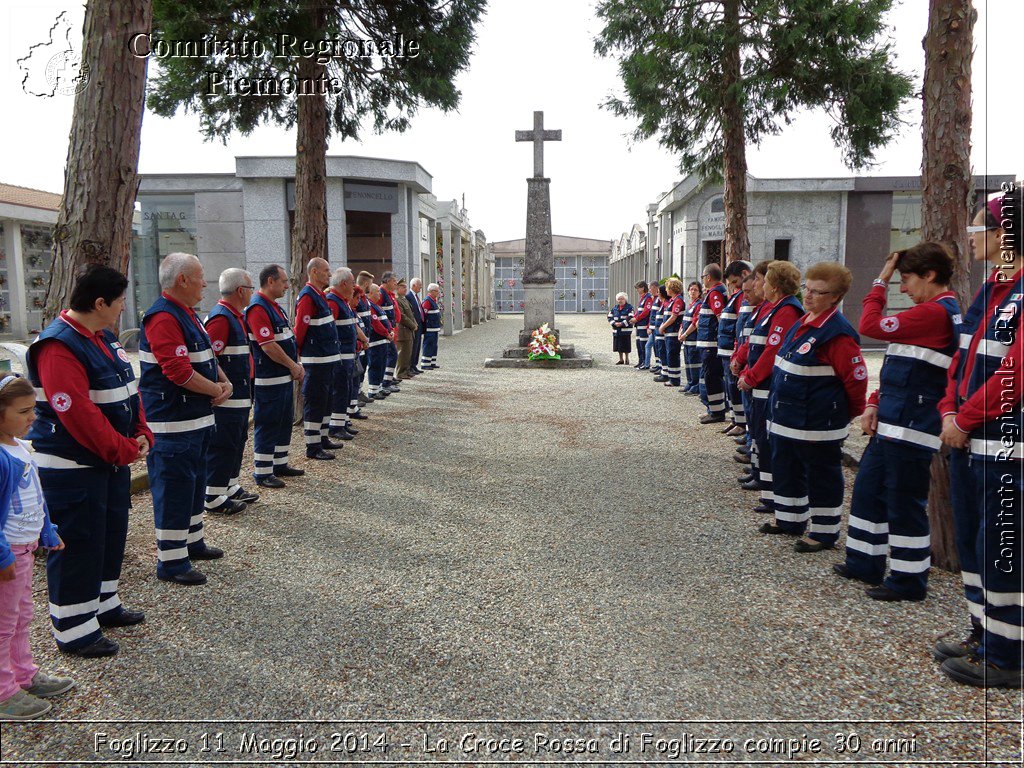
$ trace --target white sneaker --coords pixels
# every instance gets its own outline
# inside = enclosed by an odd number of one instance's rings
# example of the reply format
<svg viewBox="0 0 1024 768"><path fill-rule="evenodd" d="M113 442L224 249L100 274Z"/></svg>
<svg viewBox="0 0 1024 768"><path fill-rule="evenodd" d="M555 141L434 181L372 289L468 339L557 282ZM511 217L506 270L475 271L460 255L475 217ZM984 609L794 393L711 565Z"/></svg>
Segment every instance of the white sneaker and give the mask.
<svg viewBox="0 0 1024 768"><path fill-rule="evenodd" d="M30 688L26 689L28 693L38 698L43 699L57 696L71 690L76 684L74 679L51 676L46 674L38 670L32 679Z"/></svg>
<svg viewBox="0 0 1024 768"><path fill-rule="evenodd" d="M36 719L48 713L52 708L52 704L44 700L30 694L23 690L19 691L0 703L0 721L22 721Z"/></svg>

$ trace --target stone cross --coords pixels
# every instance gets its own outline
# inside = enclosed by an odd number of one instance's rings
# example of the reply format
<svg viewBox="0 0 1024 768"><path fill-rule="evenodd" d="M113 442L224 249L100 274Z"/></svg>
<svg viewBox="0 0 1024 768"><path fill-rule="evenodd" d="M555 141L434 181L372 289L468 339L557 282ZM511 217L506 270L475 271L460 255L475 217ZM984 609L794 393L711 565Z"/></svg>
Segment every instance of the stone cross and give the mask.
<svg viewBox="0 0 1024 768"><path fill-rule="evenodd" d="M543 111L534 111L534 130L515 130L515 138L516 142L534 142L534 178L543 178L543 141L562 141L562 130L543 130Z"/></svg>

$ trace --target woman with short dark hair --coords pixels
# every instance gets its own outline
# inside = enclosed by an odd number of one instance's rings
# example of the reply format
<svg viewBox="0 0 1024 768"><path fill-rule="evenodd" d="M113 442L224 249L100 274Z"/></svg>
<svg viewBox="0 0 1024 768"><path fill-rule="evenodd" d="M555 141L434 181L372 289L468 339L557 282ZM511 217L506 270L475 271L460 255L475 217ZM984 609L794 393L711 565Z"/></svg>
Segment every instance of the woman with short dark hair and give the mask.
<svg viewBox="0 0 1024 768"><path fill-rule="evenodd" d="M30 345L27 358L29 376L37 391L36 420L29 433L51 517L67 547L49 554L47 565L50 612L57 645L65 653L87 657L117 654L118 644L102 635L101 628L134 625L144 620L144 613L125 609L117 592L125 545L130 504L130 464L145 459L155 440L145 420L135 377L129 358L112 331L123 311L127 278L110 267L93 265L78 279L72 292L70 304Z"/></svg>
<svg viewBox="0 0 1024 768"><path fill-rule="evenodd" d="M924 242L889 256L865 299L858 331L867 336L888 342L878 389L870 396L860 426L871 437L862 457L854 483L844 564L833 565L836 574L870 584L867 596L882 601L921 600L926 596L931 544L927 508L933 454L940 449L941 420L937 406L945 390L948 371L957 348L960 307L948 284L953 272L953 257L946 245L936 242ZM892 315L884 315L890 279L898 269L901 274L901 291L915 303L911 308ZM891 573L885 578L887 553Z"/></svg>

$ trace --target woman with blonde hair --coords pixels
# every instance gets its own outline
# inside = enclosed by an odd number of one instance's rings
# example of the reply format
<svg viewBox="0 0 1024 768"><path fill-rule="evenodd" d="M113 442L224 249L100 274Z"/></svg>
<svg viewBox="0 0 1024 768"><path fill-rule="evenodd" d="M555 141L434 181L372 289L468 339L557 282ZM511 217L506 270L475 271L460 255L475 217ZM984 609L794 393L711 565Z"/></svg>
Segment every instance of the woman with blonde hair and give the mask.
<svg viewBox="0 0 1024 768"><path fill-rule="evenodd" d="M848 435L849 422L864 411L868 375L857 332L838 309L853 280L849 269L835 261L813 264L805 274L804 303L807 313L785 333L775 359L768 410L768 431L771 443L775 524L766 523L762 532L798 535L807 530L808 535L795 543L797 552L814 552L834 548L839 533L844 485L841 445Z"/></svg>

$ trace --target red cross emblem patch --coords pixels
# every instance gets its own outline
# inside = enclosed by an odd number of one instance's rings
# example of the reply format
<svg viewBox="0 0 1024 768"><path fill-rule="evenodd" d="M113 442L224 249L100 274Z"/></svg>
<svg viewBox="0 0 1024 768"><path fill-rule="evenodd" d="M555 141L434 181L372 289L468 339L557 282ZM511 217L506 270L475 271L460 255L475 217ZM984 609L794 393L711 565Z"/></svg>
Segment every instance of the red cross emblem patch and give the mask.
<svg viewBox="0 0 1024 768"><path fill-rule="evenodd" d="M260 336L266 338L270 337L271 333L270 329L267 327L262 327L259 331Z"/></svg>
<svg viewBox="0 0 1024 768"><path fill-rule="evenodd" d="M224 348L224 342L220 340L217 340L212 343L213 350L217 353L221 352Z"/></svg>
<svg viewBox="0 0 1024 768"><path fill-rule="evenodd" d="M175 350L175 355L179 357L184 357L188 356L188 350L187 346L183 345L179 345Z"/></svg>
<svg viewBox="0 0 1024 768"><path fill-rule="evenodd" d="M52 407L57 411L61 413L67 412L70 408L72 404L72 399L67 393L61 392L56 392L51 398L50 402Z"/></svg>
<svg viewBox="0 0 1024 768"><path fill-rule="evenodd" d="M117 350L117 355L123 362L128 363L129 359L127 352L122 348Z"/></svg>
<svg viewBox="0 0 1024 768"><path fill-rule="evenodd" d="M891 333L898 329L900 324L897 317L886 317L881 322L881 327L883 331Z"/></svg>

